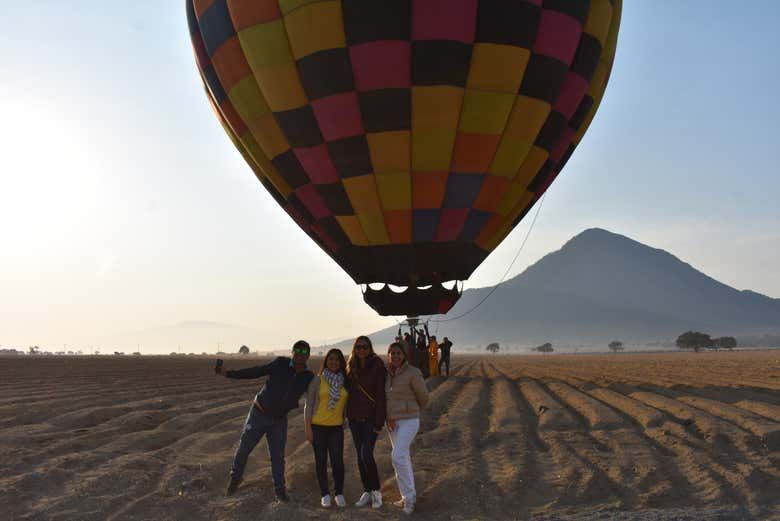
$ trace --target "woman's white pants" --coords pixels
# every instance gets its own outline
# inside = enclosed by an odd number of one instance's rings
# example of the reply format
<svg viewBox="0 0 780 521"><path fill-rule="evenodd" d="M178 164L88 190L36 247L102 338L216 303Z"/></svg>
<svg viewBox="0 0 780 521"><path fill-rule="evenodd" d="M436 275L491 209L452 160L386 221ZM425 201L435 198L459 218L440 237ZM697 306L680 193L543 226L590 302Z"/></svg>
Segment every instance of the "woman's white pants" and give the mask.
<svg viewBox="0 0 780 521"><path fill-rule="evenodd" d="M391 458L395 473L397 483L402 497L405 502L412 503L416 502L416 491L414 481L414 477L410 453L410 446L419 429L420 423L419 418L397 419L395 429L389 432L392 448Z"/></svg>

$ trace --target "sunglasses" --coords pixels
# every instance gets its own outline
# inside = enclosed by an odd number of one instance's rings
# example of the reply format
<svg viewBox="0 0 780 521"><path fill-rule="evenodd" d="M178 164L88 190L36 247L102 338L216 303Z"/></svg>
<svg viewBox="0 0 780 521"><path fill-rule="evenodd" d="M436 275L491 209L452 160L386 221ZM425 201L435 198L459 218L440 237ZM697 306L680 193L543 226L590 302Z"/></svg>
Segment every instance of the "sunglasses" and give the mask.
<svg viewBox="0 0 780 521"><path fill-rule="evenodd" d="M369 348L370 347L366 344L359 344L354 347L358 350L368 350Z"/></svg>
<svg viewBox="0 0 780 521"><path fill-rule="evenodd" d="M293 351L294 354L304 355L308 355L310 351L304 348L294 348Z"/></svg>

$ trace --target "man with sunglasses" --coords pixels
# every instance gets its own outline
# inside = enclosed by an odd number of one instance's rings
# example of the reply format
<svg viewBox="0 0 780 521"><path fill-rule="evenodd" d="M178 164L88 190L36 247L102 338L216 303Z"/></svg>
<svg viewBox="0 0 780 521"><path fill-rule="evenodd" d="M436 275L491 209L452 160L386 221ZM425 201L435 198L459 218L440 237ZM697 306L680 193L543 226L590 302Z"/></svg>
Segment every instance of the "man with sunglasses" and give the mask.
<svg viewBox="0 0 780 521"><path fill-rule="evenodd" d="M298 406L299 399L306 391L314 375L307 366L311 348L306 341L300 340L294 344L291 357L278 357L269 364L238 370L224 370L219 364L214 371L228 378L239 379L255 379L264 376L268 377L264 385L255 397L246 420L234 458L230 473L230 480L225 494L229 496L234 494L242 481L246 463L250 453L261 439L266 435L272 470L272 475L276 496L279 501L288 501L284 480L285 460L285 449L287 434L287 414Z"/></svg>

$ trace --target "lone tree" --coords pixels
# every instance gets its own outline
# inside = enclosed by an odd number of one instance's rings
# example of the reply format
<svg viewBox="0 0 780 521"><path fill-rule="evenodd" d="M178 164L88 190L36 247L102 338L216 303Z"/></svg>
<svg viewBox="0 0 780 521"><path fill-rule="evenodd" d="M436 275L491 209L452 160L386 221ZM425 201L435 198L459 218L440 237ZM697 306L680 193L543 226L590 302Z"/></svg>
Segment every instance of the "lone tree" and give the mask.
<svg viewBox="0 0 780 521"><path fill-rule="evenodd" d="M548 342L534 348L532 349L535 351L543 353L549 353L554 352L554 349L551 343Z"/></svg>
<svg viewBox="0 0 780 521"><path fill-rule="evenodd" d="M680 335L676 340L676 344L679 349L693 349L695 352L699 352L702 348L708 348L713 345L713 341L709 335L699 332L689 331Z"/></svg>
<svg viewBox="0 0 780 521"><path fill-rule="evenodd" d="M498 343L494 342L495 343L491 343L486 346L486 350L491 352L495 355L500 349L500 347Z"/></svg>
<svg viewBox="0 0 780 521"><path fill-rule="evenodd" d="M250 350L249 349L246 345L242 345L239 349L239 354L244 355L248 355L250 354Z"/></svg>
<svg viewBox="0 0 780 521"><path fill-rule="evenodd" d="M728 336L730 337L722 337L716 338L712 340L713 348L718 349L727 349L731 350L737 347L738 344L736 338Z"/></svg>
<svg viewBox="0 0 780 521"><path fill-rule="evenodd" d="M614 353L624 350L623 343L620 341L611 341L608 346L610 350Z"/></svg>

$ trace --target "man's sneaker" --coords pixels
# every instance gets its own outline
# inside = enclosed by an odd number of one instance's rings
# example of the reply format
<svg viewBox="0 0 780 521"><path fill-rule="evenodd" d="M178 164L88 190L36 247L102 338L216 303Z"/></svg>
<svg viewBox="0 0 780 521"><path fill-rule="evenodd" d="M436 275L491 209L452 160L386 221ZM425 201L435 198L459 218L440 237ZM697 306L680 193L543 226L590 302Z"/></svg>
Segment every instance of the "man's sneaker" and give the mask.
<svg viewBox="0 0 780 521"><path fill-rule="evenodd" d="M242 482L242 478L231 478L226 489L225 496L232 496L237 490Z"/></svg>
<svg viewBox="0 0 780 521"><path fill-rule="evenodd" d="M346 506L346 502L344 496L342 495L336 495L335 497L335 501L337 506L342 508Z"/></svg>
<svg viewBox="0 0 780 521"><path fill-rule="evenodd" d="M275 493L277 501L282 502L289 502L290 500L289 496L287 494L285 489L279 489L275 491Z"/></svg>
<svg viewBox="0 0 780 521"><path fill-rule="evenodd" d="M414 511L414 502L405 502L403 508L403 512L407 515L411 515Z"/></svg>
<svg viewBox="0 0 780 521"><path fill-rule="evenodd" d="M373 509L377 509L381 508L382 504L382 496L381 491L377 490L371 492L371 505Z"/></svg>
<svg viewBox="0 0 780 521"><path fill-rule="evenodd" d="M403 498L392 503L394 507L402 508L405 506L405 502Z"/></svg>
<svg viewBox="0 0 780 521"><path fill-rule="evenodd" d="M372 493L367 492L363 492L359 499L355 504L356 507L362 507L366 506L370 503L372 502Z"/></svg>
<svg viewBox="0 0 780 521"><path fill-rule="evenodd" d="M328 494L324 495L326 496L322 496L321 501L321 506L324 508L330 508L331 506L331 496Z"/></svg>

